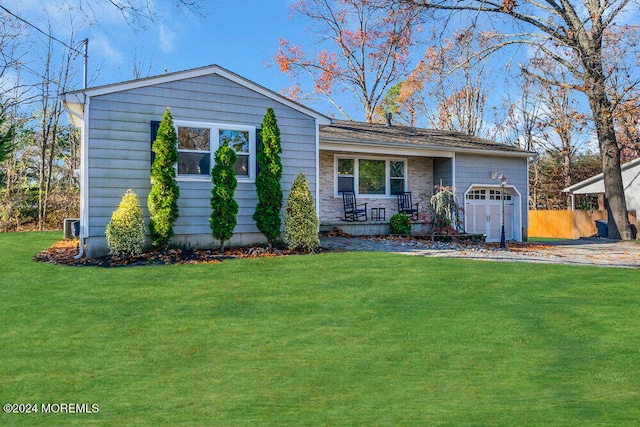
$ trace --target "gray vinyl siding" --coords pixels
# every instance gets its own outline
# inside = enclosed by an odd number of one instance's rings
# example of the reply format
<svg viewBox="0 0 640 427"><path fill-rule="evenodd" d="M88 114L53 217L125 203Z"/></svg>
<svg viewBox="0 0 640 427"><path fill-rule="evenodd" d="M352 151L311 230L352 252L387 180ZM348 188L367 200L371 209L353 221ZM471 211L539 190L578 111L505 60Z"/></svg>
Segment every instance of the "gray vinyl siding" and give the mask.
<svg viewBox="0 0 640 427"><path fill-rule="evenodd" d="M147 221L147 197L150 190L150 121L161 121L166 106L170 107L174 120L207 122L261 127L267 107L274 108L281 134L283 174L282 183L285 201L290 187L297 173L302 170L307 176L311 191L316 192L316 126L313 118L215 74L91 97L89 107L89 237L103 237L105 228L125 191L130 187L138 194ZM210 234L209 217L211 212L210 203L212 184L208 182L179 181L181 191L179 202L180 215L174 230L176 235ZM257 201L254 183L240 182L235 193L239 208L235 233L258 233L252 217Z"/></svg>
<svg viewBox="0 0 640 427"><path fill-rule="evenodd" d="M433 158L433 177L434 185L440 185L441 182L443 186L453 186L453 168L452 163L453 163L451 158Z"/></svg>
<svg viewBox="0 0 640 427"><path fill-rule="evenodd" d="M527 158L521 158L472 155L466 154L456 154L455 158L456 180L455 185L458 194L462 197L468 188L472 185L485 185L492 186L499 185L498 181L491 179L492 172L504 173L508 179L508 186L512 185L516 187L521 196L522 227L526 229L528 225L528 197L527 174Z"/></svg>

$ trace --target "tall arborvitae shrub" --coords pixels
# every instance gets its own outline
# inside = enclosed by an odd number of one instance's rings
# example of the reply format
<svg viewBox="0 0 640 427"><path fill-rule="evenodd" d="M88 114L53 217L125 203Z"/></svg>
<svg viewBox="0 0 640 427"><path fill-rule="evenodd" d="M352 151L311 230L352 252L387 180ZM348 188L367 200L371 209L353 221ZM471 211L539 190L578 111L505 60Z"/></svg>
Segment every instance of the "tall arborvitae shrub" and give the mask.
<svg viewBox="0 0 640 427"><path fill-rule="evenodd" d="M128 189L123 196L117 210L113 212L111 219L106 228L106 237L110 255L121 257L123 256L132 257L142 254L145 242L145 230L143 216L138 197L132 189Z"/></svg>
<svg viewBox="0 0 640 427"><path fill-rule="evenodd" d="M148 207L150 215L149 228L151 239L155 247L167 248L169 241L173 235L173 226L179 215L178 207L179 189L176 180L176 164L178 159L177 142L177 136L173 124L172 116L169 107L167 107L158 130L157 136L152 146L155 157L151 170L151 181L152 187L148 199Z"/></svg>
<svg viewBox="0 0 640 427"><path fill-rule="evenodd" d="M261 146L257 156L259 171L256 178L256 187L258 198L258 203L253 218L259 230L267 239L269 243L269 250L272 250L272 242L279 237L281 224L280 212L282 207L282 201L283 197L280 182L282 175L282 166L280 157L281 151L280 133L273 108L269 107L263 121L260 133Z"/></svg>
<svg viewBox="0 0 640 427"><path fill-rule="evenodd" d="M215 152L215 164L211 171L213 185L211 202L212 212L210 219L210 225L213 237L221 242L221 251L224 252L225 248L225 242L231 238L236 224L236 216L238 212L238 205L234 199L234 193L237 186L237 180L233 166L238 158L235 152L226 142Z"/></svg>
<svg viewBox="0 0 640 427"><path fill-rule="evenodd" d="M300 172L295 179L291 187L285 214L284 225L284 238L285 242L290 249L298 249L311 251L318 247L319 243L319 220L316 213L314 198L310 191L307 179L304 173Z"/></svg>

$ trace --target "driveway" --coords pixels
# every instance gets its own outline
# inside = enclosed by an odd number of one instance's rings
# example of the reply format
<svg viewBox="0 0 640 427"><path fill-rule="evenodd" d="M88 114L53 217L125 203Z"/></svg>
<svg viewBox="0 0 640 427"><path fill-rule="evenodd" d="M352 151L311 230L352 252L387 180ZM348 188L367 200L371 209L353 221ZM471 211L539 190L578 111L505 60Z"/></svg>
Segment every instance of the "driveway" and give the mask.
<svg viewBox="0 0 640 427"><path fill-rule="evenodd" d="M399 253L417 256L453 258L463 258L498 261L548 263L616 267L640 268L640 241L617 241L599 238L587 238L563 241L538 243L534 242L520 243L507 243L507 250L502 250L495 244L473 245L463 245L447 243L434 243L418 239L405 239L378 237L345 237L321 236L321 247L336 251L373 251Z"/></svg>

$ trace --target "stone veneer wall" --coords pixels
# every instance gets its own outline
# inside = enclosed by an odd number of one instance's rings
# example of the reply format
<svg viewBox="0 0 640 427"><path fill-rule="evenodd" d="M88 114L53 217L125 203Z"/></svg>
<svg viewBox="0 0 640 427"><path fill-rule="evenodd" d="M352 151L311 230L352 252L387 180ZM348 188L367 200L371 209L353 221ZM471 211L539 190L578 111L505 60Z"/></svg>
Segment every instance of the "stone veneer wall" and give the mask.
<svg viewBox="0 0 640 427"><path fill-rule="evenodd" d="M348 156L362 156L359 154L320 150L320 171L319 175L320 195L320 223L336 223L343 214L343 207L342 196L334 197L334 158L336 154ZM433 159L428 157L397 157L401 159L406 158L408 163L408 191L412 192L413 203L420 203L419 208L421 212L428 207L430 198L433 194ZM397 213L397 199L395 195L383 198L357 196L357 203L368 203L369 216L371 207L386 207L386 222L390 219L391 215ZM379 156L386 158L391 156Z"/></svg>

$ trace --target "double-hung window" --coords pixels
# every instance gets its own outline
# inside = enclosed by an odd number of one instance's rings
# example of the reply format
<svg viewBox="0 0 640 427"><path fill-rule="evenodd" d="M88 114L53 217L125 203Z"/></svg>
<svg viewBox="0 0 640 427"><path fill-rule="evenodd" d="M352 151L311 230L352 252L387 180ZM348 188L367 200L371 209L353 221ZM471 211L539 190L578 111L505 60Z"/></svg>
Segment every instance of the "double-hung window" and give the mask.
<svg viewBox="0 0 640 427"><path fill-rule="evenodd" d="M209 128L185 126L178 126L178 152L179 156L178 165L178 175L209 175L211 171L211 132Z"/></svg>
<svg viewBox="0 0 640 427"><path fill-rule="evenodd" d="M354 191L354 179L355 175L354 160L352 159L337 159L337 182L338 192L349 191Z"/></svg>
<svg viewBox="0 0 640 427"><path fill-rule="evenodd" d="M344 191L352 191L360 195L375 196L391 196L405 191L406 185L407 162L403 159L365 158L353 157L346 157L338 156L335 162L336 196L338 196Z"/></svg>
<svg viewBox="0 0 640 427"><path fill-rule="evenodd" d="M255 127L201 123L196 123L176 121L178 140L178 178L185 180L209 180L214 161L215 151L226 142L236 153L237 159L234 168L238 181L252 181L255 177L255 151L256 131Z"/></svg>
<svg viewBox="0 0 640 427"><path fill-rule="evenodd" d="M250 138L249 131L245 130L241 130L219 129L219 139L220 145L226 143L235 151L237 158L234 168L237 177L248 177L250 170Z"/></svg>

